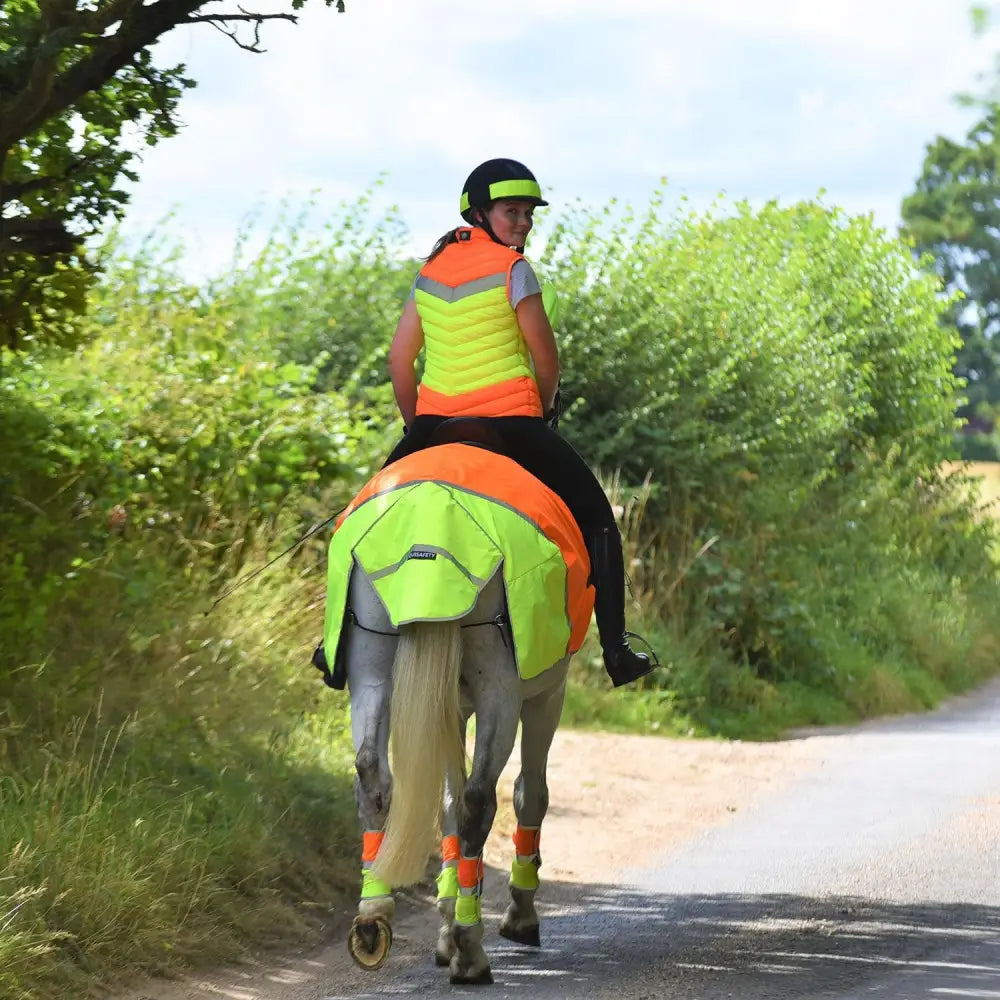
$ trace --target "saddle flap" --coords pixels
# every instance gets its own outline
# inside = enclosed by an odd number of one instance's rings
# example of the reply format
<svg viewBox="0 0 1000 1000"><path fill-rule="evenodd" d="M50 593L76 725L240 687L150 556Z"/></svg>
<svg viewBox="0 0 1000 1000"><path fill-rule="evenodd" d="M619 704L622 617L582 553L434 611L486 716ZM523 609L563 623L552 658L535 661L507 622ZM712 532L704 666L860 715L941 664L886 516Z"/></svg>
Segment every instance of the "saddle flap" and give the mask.
<svg viewBox="0 0 1000 1000"><path fill-rule="evenodd" d="M443 621L461 618L472 610L482 590L503 562L503 552L446 485L423 481L408 491L408 502L395 504L383 513L356 542L353 553L356 564L367 577L384 605L394 627L417 621Z"/></svg>

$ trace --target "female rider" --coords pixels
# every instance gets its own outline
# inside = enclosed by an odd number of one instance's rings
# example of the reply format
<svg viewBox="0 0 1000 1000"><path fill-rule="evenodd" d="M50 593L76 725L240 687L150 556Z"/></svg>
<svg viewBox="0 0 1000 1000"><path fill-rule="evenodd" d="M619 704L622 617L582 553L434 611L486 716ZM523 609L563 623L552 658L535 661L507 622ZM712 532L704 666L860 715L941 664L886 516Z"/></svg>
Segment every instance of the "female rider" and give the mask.
<svg viewBox="0 0 1000 1000"><path fill-rule="evenodd" d="M561 497L578 523L590 556L597 623L606 669L616 687L646 675L657 663L631 649L625 629L625 576L620 536L611 506L598 480L575 450L550 426L559 382L558 351L536 274L522 255L535 207L548 205L533 174L521 163L508 159L492 159L480 165L467 177L459 209L468 226L449 231L439 239L417 277L396 329L389 354L390 375L406 433L385 464L427 446L440 423L452 417L487 417L502 440L505 453ZM418 386L414 365L421 350L426 350L423 378Z"/></svg>

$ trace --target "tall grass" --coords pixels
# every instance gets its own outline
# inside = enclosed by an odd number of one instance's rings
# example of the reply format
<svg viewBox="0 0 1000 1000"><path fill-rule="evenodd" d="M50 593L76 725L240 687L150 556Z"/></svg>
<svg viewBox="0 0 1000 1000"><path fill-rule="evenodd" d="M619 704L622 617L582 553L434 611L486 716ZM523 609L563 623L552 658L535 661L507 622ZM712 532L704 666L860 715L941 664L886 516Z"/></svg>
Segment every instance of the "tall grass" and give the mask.
<svg viewBox="0 0 1000 1000"><path fill-rule="evenodd" d="M356 882L354 802L349 776L351 753L345 699L323 698L308 662L319 583L309 575L304 581L267 582L254 593L237 595L206 619L210 593L199 593L189 609L165 592L156 618L132 621L136 634L151 638L141 653L109 647L104 663L67 662L36 664L36 685L66 685L48 701L31 706L14 690L5 703L4 775L0 789L0 996L42 999L80 996L88 983L110 981L132 972L170 972L198 959L236 957L249 942L294 941L309 933ZM78 666L95 686L89 694L73 678ZM96 624L95 639L116 637Z"/></svg>
<svg viewBox="0 0 1000 1000"><path fill-rule="evenodd" d="M870 484L864 492L845 478L830 482L797 516L790 516L779 488L756 484L758 515L741 524L717 521L713 528L698 527L698 513L687 497L660 498L656 522L649 524L650 482L628 490L616 476L605 483L619 517L631 580L629 608L630 627L644 632L661 656L662 668L626 691L608 691L597 637L592 633L574 664L564 723L629 731L773 738L792 727L808 724L840 724L868 717L924 709L995 674L1000 652L1000 628L994 610L998 594L997 563L988 556L997 534L992 521L976 520L983 501L978 480L945 468L940 476L912 482L905 490ZM785 520L775 528L779 508Z"/></svg>
<svg viewBox="0 0 1000 1000"><path fill-rule="evenodd" d="M323 535L212 609L215 599L245 566L258 565L336 509L364 476L373 452L359 445L365 420L340 394L314 394L309 370L274 358L267 345L234 338L197 296L140 260L102 287L93 320L100 329L92 343L74 354L10 363L0 386L0 627L0 995L22 1000L71 998L136 971L164 972L313 932L356 881L356 840L346 699L328 694L308 661L322 625Z"/></svg>

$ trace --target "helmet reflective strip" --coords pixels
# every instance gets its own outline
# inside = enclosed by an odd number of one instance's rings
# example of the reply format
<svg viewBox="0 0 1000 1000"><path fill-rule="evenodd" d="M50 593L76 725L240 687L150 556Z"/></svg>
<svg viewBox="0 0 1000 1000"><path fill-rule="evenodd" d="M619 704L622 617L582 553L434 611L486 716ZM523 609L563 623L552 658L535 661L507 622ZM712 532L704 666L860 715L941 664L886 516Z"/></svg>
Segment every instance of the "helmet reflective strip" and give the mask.
<svg viewBox="0 0 1000 1000"><path fill-rule="evenodd" d="M494 201L503 198L522 198L542 200L541 189L537 182L526 179L516 179L496 182L490 185L489 190L490 200ZM463 191L460 201L460 213L467 211L471 206L469 191Z"/></svg>
<svg viewBox="0 0 1000 1000"><path fill-rule="evenodd" d="M503 198L534 198L542 201L540 187L536 181L524 180L509 180L497 182L490 185L489 191L491 200L495 200Z"/></svg>

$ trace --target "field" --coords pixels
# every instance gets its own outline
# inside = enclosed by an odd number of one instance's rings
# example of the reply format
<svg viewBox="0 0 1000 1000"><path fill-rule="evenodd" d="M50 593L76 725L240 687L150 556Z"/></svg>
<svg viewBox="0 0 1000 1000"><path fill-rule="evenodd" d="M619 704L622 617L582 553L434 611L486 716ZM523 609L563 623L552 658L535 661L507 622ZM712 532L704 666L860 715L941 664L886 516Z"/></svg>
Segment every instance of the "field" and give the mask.
<svg viewBox="0 0 1000 1000"><path fill-rule="evenodd" d="M1000 462L979 462L959 463L945 463L945 471L950 472L961 472L979 479L981 491L980 498L983 505L994 518L1000 519Z"/></svg>

